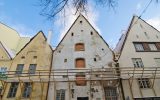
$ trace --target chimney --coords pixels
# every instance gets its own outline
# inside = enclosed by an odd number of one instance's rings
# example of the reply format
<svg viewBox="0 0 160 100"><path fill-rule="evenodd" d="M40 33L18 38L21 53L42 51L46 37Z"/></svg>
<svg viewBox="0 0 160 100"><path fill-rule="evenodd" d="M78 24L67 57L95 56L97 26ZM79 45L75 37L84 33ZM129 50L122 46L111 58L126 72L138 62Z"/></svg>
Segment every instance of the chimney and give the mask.
<svg viewBox="0 0 160 100"><path fill-rule="evenodd" d="M52 31L53 30L49 30L48 32L47 43L50 44L51 43Z"/></svg>

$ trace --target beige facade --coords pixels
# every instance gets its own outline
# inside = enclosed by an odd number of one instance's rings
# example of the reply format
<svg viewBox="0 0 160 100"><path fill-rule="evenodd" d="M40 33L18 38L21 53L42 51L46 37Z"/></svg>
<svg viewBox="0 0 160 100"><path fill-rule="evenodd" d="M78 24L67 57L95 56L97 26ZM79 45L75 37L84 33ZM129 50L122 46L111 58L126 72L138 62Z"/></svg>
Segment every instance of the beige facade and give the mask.
<svg viewBox="0 0 160 100"><path fill-rule="evenodd" d="M160 55L160 32L146 22L142 19L136 16L134 16L128 30L127 31L125 35L124 33L115 50L116 54L120 58L117 58L119 66L121 70L122 85L124 93L124 99L127 100L160 100L160 88L159 83L160 85L160 81L158 78L159 69Z"/></svg>
<svg viewBox="0 0 160 100"><path fill-rule="evenodd" d="M17 31L6 25L0 22L0 41L4 44L10 49L11 49L14 54L17 54L15 53L19 52L20 49L28 42L29 42L30 38L28 37L21 37Z"/></svg>
<svg viewBox="0 0 160 100"><path fill-rule="evenodd" d="M8 75L8 78L6 82L4 91L2 91L3 97L2 95L2 100L22 100L20 99L29 100L46 100L48 87L48 81L43 81L43 79L45 79L49 78L49 73L51 65L52 55L52 50L50 46L47 42L47 40L43 33L41 31L31 39L17 54L14 58L10 67ZM47 73L44 72L46 69Z"/></svg>

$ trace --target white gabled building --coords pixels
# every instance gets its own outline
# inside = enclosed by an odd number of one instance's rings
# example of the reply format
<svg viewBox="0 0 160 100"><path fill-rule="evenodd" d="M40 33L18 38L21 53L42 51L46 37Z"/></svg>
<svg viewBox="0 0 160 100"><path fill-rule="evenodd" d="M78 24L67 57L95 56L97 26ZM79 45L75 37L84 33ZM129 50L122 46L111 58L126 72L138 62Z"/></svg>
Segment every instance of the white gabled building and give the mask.
<svg viewBox="0 0 160 100"><path fill-rule="evenodd" d="M52 79L49 86L48 96L48 100L119 100L120 97L117 79L112 76L117 72L113 69L114 65L112 68L113 62L113 53L111 49L110 49L108 45L95 29L92 26L84 16L80 14L67 32L63 39L60 42L54 51L53 56L52 69L51 73Z"/></svg>
<svg viewBox="0 0 160 100"><path fill-rule="evenodd" d="M160 72L160 32L145 21L142 19L136 16L134 16L128 29L126 33L121 38L115 50L115 55L120 56L115 60L118 60L118 63L121 70L122 86L125 100L160 100L160 80L158 79Z"/></svg>

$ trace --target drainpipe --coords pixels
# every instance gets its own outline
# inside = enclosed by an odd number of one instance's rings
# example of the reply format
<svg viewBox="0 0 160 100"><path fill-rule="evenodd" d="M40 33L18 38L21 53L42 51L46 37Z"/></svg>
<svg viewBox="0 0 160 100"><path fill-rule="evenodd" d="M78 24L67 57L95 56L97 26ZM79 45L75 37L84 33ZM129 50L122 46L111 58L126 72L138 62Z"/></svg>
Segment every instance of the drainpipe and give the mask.
<svg viewBox="0 0 160 100"><path fill-rule="evenodd" d="M122 77L121 79L120 75L119 64L117 60L115 60L116 64L116 69L119 77L120 77L119 82L120 80L120 86L122 94L122 100L125 100L124 92L122 82Z"/></svg>

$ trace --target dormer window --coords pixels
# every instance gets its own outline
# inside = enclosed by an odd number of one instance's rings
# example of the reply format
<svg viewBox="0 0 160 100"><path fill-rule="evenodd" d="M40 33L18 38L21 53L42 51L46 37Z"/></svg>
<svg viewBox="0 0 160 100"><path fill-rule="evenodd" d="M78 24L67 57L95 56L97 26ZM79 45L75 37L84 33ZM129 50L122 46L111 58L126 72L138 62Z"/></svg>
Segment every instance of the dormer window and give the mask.
<svg viewBox="0 0 160 100"><path fill-rule="evenodd" d="M82 43L78 43L76 44L75 45L75 51L84 51L85 49L84 44Z"/></svg>

